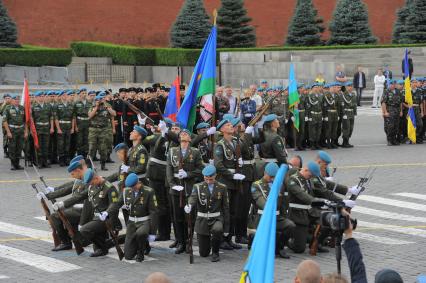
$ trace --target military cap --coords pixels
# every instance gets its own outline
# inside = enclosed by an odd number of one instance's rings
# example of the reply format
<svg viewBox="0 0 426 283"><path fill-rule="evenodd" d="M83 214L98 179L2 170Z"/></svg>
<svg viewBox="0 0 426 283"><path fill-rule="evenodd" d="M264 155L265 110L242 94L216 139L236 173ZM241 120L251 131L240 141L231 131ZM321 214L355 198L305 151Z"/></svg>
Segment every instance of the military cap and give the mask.
<svg viewBox="0 0 426 283"><path fill-rule="evenodd" d="M85 92L88 90L85 88L81 88L80 87L79 92Z"/></svg>
<svg viewBox="0 0 426 283"><path fill-rule="evenodd" d="M311 173L312 175L317 177L320 176L320 168L318 164L312 161L310 161L307 165L307 167Z"/></svg>
<svg viewBox="0 0 426 283"><path fill-rule="evenodd" d="M220 130L225 124L230 123L231 123L230 120L226 119L222 119L224 120L220 121L216 128L218 130Z"/></svg>
<svg viewBox="0 0 426 283"><path fill-rule="evenodd" d="M81 165L79 161L77 161L70 163L70 164L67 169L68 173L70 173L76 169L80 167L81 167Z"/></svg>
<svg viewBox="0 0 426 283"><path fill-rule="evenodd" d="M182 129L179 133L180 136L182 133L186 133L187 135L191 136L191 132L187 129Z"/></svg>
<svg viewBox="0 0 426 283"><path fill-rule="evenodd" d="M343 85L348 86L352 86L353 84L353 82L352 81L348 81Z"/></svg>
<svg viewBox="0 0 426 283"><path fill-rule="evenodd" d="M11 98L11 95L7 93L3 95L3 98Z"/></svg>
<svg viewBox="0 0 426 283"><path fill-rule="evenodd" d="M105 97L97 95L95 98L95 101L98 101L103 99Z"/></svg>
<svg viewBox="0 0 426 283"><path fill-rule="evenodd" d="M180 85L180 90L185 90L185 85Z"/></svg>
<svg viewBox="0 0 426 283"><path fill-rule="evenodd" d="M38 91L34 93L34 96L37 97L41 96L43 93L44 92Z"/></svg>
<svg viewBox="0 0 426 283"><path fill-rule="evenodd" d="M406 82L403 80L397 80L397 84L400 84L402 85Z"/></svg>
<svg viewBox="0 0 426 283"><path fill-rule="evenodd" d="M127 144L123 143L121 143L117 144L114 148L114 151L117 152L118 152L118 151L123 149L128 150L128 148Z"/></svg>
<svg viewBox="0 0 426 283"><path fill-rule="evenodd" d="M88 93L89 95L96 94L96 91L94 90L90 90Z"/></svg>
<svg viewBox="0 0 426 283"><path fill-rule="evenodd" d="M275 120L278 118L276 114L270 114L266 116L264 120L265 123L274 121Z"/></svg>
<svg viewBox="0 0 426 283"><path fill-rule="evenodd" d="M128 92L136 92L136 88L132 87L130 87L129 89L128 87Z"/></svg>
<svg viewBox="0 0 426 283"><path fill-rule="evenodd" d="M265 167L265 170L266 174L272 177L275 177L277 173L279 168L277 164L273 162L268 163Z"/></svg>
<svg viewBox="0 0 426 283"><path fill-rule="evenodd" d="M234 118L231 122L233 126L234 127L238 125L241 121L241 119L239 118Z"/></svg>
<svg viewBox="0 0 426 283"><path fill-rule="evenodd" d="M172 121L171 123L171 127L177 127L182 128L182 124L181 126L180 122L176 121Z"/></svg>
<svg viewBox="0 0 426 283"><path fill-rule="evenodd" d="M131 173L126 177L125 182L125 187L131 187L135 186L138 182L139 181L138 177L135 173Z"/></svg>
<svg viewBox="0 0 426 283"><path fill-rule="evenodd" d="M318 155L319 159L320 159L328 164L330 164L332 161L331 157L327 152L323 151L318 151Z"/></svg>
<svg viewBox="0 0 426 283"><path fill-rule="evenodd" d="M139 135L143 136L141 137L146 137L148 134L148 132L143 128L137 125L136 124L133 128L135 131L139 133Z"/></svg>
<svg viewBox="0 0 426 283"><path fill-rule="evenodd" d="M119 92L127 92L127 89L125 88L119 88Z"/></svg>
<svg viewBox="0 0 426 283"><path fill-rule="evenodd" d="M70 164L76 162L80 162L81 160L85 160L84 159L83 155L77 155L77 156L73 158L70 162Z"/></svg>
<svg viewBox="0 0 426 283"><path fill-rule="evenodd" d="M165 119L164 117L164 122L166 123L167 127L171 127L173 123L173 119L172 121L171 119L166 117Z"/></svg>
<svg viewBox="0 0 426 283"><path fill-rule="evenodd" d="M262 84L267 83L267 81L266 80L262 80L261 83Z"/></svg>
<svg viewBox="0 0 426 283"><path fill-rule="evenodd" d="M145 87L145 92L146 92L149 93L147 92L151 93L156 91L151 87L147 87L146 89Z"/></svg>
<svg viewBox="0 0 426 283"><path fill-rule="evenodd" d="M205 122L200 122L202 123L199 123L196 127L197 130L201 129L205 129L210 127L210 126L209 124Z"/></svg>
<svg viewBox="0 0 426 283"><path fill-rule="evenodd" d="M85 173L84 174L83 179L83 183L87 185L88 184L91 182L94 176L94 170L92 169L87 169Z"/></svg>
<svg viewBox="0 0 426 283"><path fill-rule="evenodd" d="M206 166L202 171L203 176L210 177L215 175L216 173L216 167L213 165L210 164Z"/></svg>
<svg viewBox="0 0 426 283"><path fill-rule="evenodd" d="M20 99L20 95L18 94L13 94L12 96L12 100L13 99L17 100Z"/></svg>
<svg viewBox="0 0 426 283"><path fill-rule="evenodd" d="M266 92L273 91L273 88L268 88L267 87Z"/></svg>
<svg viewBox="0 0 426 283"><path fill-rule="evenodd" d="M389 269L384 269L376 273L375 278L375 283L403 283L403 281L401 277L396 271Z"/></svg>
<svg viewBox="0 0 426 283"><path fill-rule="evenodd" d="M303 88L305 85L303 83L299 83L298 85L297 83L297 88Z"/></svg>
<svg viewBox="0 0 426 283"><path fill-rule="evenodd" d="M153 85L152 83L152 88L156 89L161 87L161 84L159 83L154 83Z"/></svg>
<svg viewBox="0 0 426 283"><path fill-rule="evenodd" d="M231 121L231 120L235 118L236 117L232 114L226 113L228 114L224 114L223 117L223 119L226 119Z"/></svg>
<svg viewBox="0 0 426 283"><path fill-rule="evenodd" d="M394 79L390 79L389 82L389 84L395 84L398 82Z"/></svg>

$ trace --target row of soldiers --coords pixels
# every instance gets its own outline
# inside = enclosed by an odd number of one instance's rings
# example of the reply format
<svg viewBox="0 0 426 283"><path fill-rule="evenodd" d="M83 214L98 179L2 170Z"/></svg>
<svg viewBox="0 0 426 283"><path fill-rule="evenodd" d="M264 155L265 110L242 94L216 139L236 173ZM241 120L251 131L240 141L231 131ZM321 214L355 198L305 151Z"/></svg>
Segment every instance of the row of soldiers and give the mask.
<svg viewBox="0 0 426 283"><path fill-rule="evenodd" d="M192 235L195 229L201 256L206 257L212 252L212 261L220 261L219 250L241 249L243 244L250 245L270 191L271 185L280 165L285 164L290 167L278 199L276 255L288 259L285 244L296 253L304 253L307 244L310 228L319 221L319 211L311 207L311 203L319 198L342 202L346 194L358 195L361 189L357 186L349 188L333 182L328 168L332 158L325 152L320 150L315 160L304 164L299 156L288 158L284 140L278 133L280 122L277 115L269 114L264 117L263 129L256 133L253 126L245 127L240 119L228 114L214 127L202 122L196 126L196 133L183 129L179 123L168 119L162 120L156 125L146 123L146 119L141 119L130 134L131 148L125 143L118 144L114 149L120 162L115 173L106 177L99 176L89 155L88 161L82 156L75 157L68 166L68 171L75 180L56 188L48 187L48 193L38 193L38 198L51 200L68 195L72 197L54 203L53 208L62 211L78 233L79 240L83 245L94 244L93 257L106 255L114 241L107 239L108 221L116 232L122 229L117 213L122 210L127 228L126 235L120 235L124 245L124 257L129 260L143 261L145 255L150 252L150 242L170 240L172 226L176 240L169 248L175 248L175 254L191 252ZM55 246L54 251L72 249L71 238L67 234L59 217L55 212L53 222L61 243ZM260 149L261 160L255 160L254 149L257 144ZM320 234L321 242L329 235L330 231L324 228ZM346 206L354 206L353 202L344 200ZM327 252L323 246L318 251ZM117 181L117 186L112 185Z"/></svg>
<svg viewBox="0 0 426 283"><path fill-rule="evenodd" d="M384 118L384 128L387 139L387 143L389 146L398 145L407 141L407 118L409 106L405 100L405 93L404 80L390 80L388 86L385 90L381 101L382 109L382 114ZM414 114L414 118L416 126L416 143L422 144L425 138L426 108L426 78L413 78L411 81L411 89Z"/></svg>

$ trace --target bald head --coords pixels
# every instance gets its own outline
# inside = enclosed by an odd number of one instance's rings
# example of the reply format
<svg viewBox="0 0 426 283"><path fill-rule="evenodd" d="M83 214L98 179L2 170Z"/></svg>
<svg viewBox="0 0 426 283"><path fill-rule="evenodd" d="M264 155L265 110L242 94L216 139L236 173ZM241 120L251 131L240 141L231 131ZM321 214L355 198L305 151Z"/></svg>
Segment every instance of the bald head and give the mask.
<svg viewBox="0 0 426 283"><path fill-rule="evenodd" d="M295 155L297 156L292 157L288 162L291 166L297 168L301 168L302 166L302 159L299 155Z"/></svg>
<svg viewBox="0 0 426 283"><path fill-rule="evenodd" d="M171 282L167 276L163 273L159 272L156 272L151 274L145 279L144 283L171 283Z"/></svg>
<svg viewBox="0 0 426 283"><path fill-rule="evenodd" d="M298 266L295 280L293 281L296 283L321 283L322 279L319 264L312 260L303 260Z"/></svg>

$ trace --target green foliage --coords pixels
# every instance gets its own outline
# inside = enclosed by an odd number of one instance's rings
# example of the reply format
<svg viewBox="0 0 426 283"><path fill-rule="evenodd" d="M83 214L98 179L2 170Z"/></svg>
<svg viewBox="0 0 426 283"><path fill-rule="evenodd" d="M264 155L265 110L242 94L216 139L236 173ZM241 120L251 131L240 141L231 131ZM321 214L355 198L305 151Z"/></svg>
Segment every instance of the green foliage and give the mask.
<svg viewBox="0 0 426 283"><path fill-rule="evenodd" d="M192 49L170 48L157 48L155 51L155 65L162 66L195 66L196 63L201 52L201 49Z"/></svg>
<svg viewBox="0 0 426 283"><path fill-rule="evenodd" d="M256 44L256 37L254 27L250 26L251 18L247 16L247 11L244 7L244 0L221 0L222 4L218 12L217 22L218 32L218 47L225 47L229 48L236 47L254 47Z"/></svg>
<svg viewBox="0 0 426 283"><path fill-rule="evenodd" d="M399 42L404 43L426 43L426 0L411 0L408 6L408 15L406 18L404 27L400 34Z"/></svg>
<svg viewBox="0 0 426 283"><path fill-rule="evenodd" d="M71 49L48 48L42 47L29 46L25 46L21 48L0 48L0 66L8 65L31 66L66 66L70 64L72 55Z"/></svg>
<svg viewBox="0 0 426 283"><path fill-rule="evenodd" d="M369 26L367 9L362 0L339 0L338 2L331 21L329 27L331 34L328 44L334 45L337 44L341 45L358 44L369 44L376 43L377 39L373 35Z"/></svg>
<svg viewBox="0 0 426 283"><path fill-rule="evenodd" d="M324 27L322 26L323 20L317 17L318 13L313 4L312 0L298 0L296 5L294 14L289 26L286 44L292 46L309 46L322 45L323 43L321 40L321 32L324 31Z"/></svg>
<svg viewBox="0 0 426 283"><path fill-rule="evenodd" d="M406 0L404 6L400 8L397 12L397 18L393 28L393 37L392 42L395 43L401 43L401 33L405 31L406 31L406 21L409 15L410 11L409 11L412 0Z"/></svg>
<svg viewBox="0 0 426 283"><path fill-rule="evenodd" d="M202 48L210 32L211 27L211 23L209 22L209 18L205 10L202 0L185 0L184 4L176 20L171 29L171 43L172 47L185 48Z"/></svg>
<svg viewBox="0 0 426 283"><path fill-rule="evenodd" d="M2 1L0 0L0 47L8 47L13 48L20 47L20 46L17 42L17 30L15 22L9 17L7 10L4 5Z"/></svg>

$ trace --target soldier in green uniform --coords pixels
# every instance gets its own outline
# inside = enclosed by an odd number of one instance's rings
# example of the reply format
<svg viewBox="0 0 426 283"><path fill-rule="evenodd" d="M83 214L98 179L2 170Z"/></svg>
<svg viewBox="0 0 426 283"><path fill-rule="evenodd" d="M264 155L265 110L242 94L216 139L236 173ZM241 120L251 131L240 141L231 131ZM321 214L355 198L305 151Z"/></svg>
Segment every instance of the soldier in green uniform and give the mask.
<svg viewBox="0 0 426 283"><path fill-rule="evenodd" d="M277 88L273 91L275 92L275 97L270 106L270 112L268 113L272 113L277 115L277 120L279 121L280 125L280 126L277 131L278 135L279 135L283 138L287 137L286 128L286 122L287 124L289 118L288 101L288 95L285 94L282 88Z"/></svg>
<svg viewBox="0 0 426 283"><path fill-rule="evenodd" d="M212 256L211 261L216 262L220 260L219 251L222 234L227 235L229 232L229 201L226 186L216 181L216 168L212 165L207 165L203 170L204 181L193 186L192 193L188 200L188 203L185 207L185 212L189 214L194 207L197 212L197 216L195 222L195 232L196 232L199 245L199 252L201 257L207 257L212 250Z"/></svg>
<svg viewBox="0 0 426 283"><path fill-rule="evenodd" d="M254 204L250 212L250 218L253 222L249 228L256 229L258 225L266 204L272 184L279 168L276 163L268 163L265 167L264 174L262 178L252 184L251 193ZM290 258L287 254L284 247L286 242L292 236L295 225L293 222L285 218L286 210L285 203L283 199L283 192L281 191L277 200L276 236L276 255L282 258Z"/></svg>
<svg viewBox="0 0 426 283"><path fill-rule="evenodd" d="M296 133L296 146L295 150L297 151L301 151L305 150L306 144L305 139L306 139L305 135L306 121L305 104L306 101L305 88L303 84L298 84L299 102L297 106L297 108L299 111L299 129Z"/></svg>
<svg viewBox="0 0 426 283"><path fill-rule="evenodd" d="M389 80L389 86L384 92L381 103L382 113L384 120L384 128L387 138L387 142L388 146L395 145L399 145L399 121L402 114L402 108L403 98L399 91L395 88L396 84L396 80Z"/></svg>
<svg viewBox="0 0 426 283"><path fill-rule="evenodd" d="M187 225L193 225L193 223L185 223L185 219L184 206L187 200L187 198L191 193L193 185L201 180L201 173L203 166L201 155L197 149L190 147L191 141L190 131L184 129L179 134L180 146L171 148L167 157L167 164L166 175L170 190L175 231L175 236L178 243L176 247L175 253L179 254L185 251L186 247L186 241L188 238Z"/></svg>
<svg viewBox="0 0 426 283"><path fill-rule="evenodd" d="M19 160L23 149L24 139L26 140L28 137L28 130L27 126L25 122L25 111L23 106L19 105L19 101L20 97L18 95L14 95L11 103L3 112L3 126L5 129L8 140L8 151L9 157L11 161L11 170L19 170L23 169L19 164Z"/></svg>
<svg viewBox="0 0 426 283"><path fill-rule="evenodd" d="M49 145L49 154L48 152L49 158L49 163L51 164L55 164L58 162L57 157L57 134L56 125L54 121L54 132L50 134ZM46 94L46 103L49 105L54 116L56 112L57 98L56 91L47 91Z"/></svg>
<svg viewBox="0 0 426 283"><path fill-rule="evenodd" d="M280 126L280 123L277 118L277 115L273 114L270 114L265 117L264 122L264 131L265 141L260 144L260 150L259 154L262 159L264 163L272 162L276 162L279 166L287 163L287 151L285 147L285 142L283 138L277 133ZM263 172L263 165L260 172Z"/></svg>
<svg viewBox="0 0 426 283"><path fill-rule="evenodd" d="M73 111L72 96L69 96L67 93L61 92L60 99L59 103L56 106L54 114L55 118L55 123L57 131L57 148L60 167L66 166L69 162L70 158L69 154L70 148L71 135L74 129L72 127Z"/></svg>
<svg viewBox="0 0 426 283"><path fill-rule="evenodd" d="M323 97L323 109L324 119L326 127L325 137L326 141L326 147L330 149L333 148L337 148L337 145L334 144L334 142L337 138L338 108L338 102L337 98L338 94L338 90L335 83L330 84L326 85L330 90L326 92Z"/></svg>
<svg viewBox="0 0 426 283"><path fill-rule="evenodd" d="M305 105L306 111L306 116L308 117L309 129L309 135L310 145L312 149L320 149L319 141L320 142L322 123L322 119L323 115L322 110L322 102L323 98L320 93L320 89L317 83L313 83L311 92L308 95L306 99Z"/></svg>
<svg viewBox="0 0 426 283"><path fill-rule="evenodd" d="M210 127L209 123L201 122L196 126L197 134L192 139L191 147L192 146L198 148L202 156L203 162L205 164L209 164L210 161L209 161L212 156L212 143L209 139L208 137L215 134L216 132L216 128L214 127Z"/></svg>
<svg viewBox="0 0 426 283"><path fill-rule="evenodd" d="M88 134L89 136L89 122L88 113L92 104L87 100L87 92L85 88L80 89L78 98L74 105L73 114L73 122L74 130L76 134L77 150L77 154L87 156L89 149Z"/></svg>
<svg viewBox="0 0 426 283"><path fill-rule="evenodd" d="M127 173L132 172L138 175L140 181L147 185L148 183L146 176L147 167L148 159L148 151L142 143L143 139L148 135L148 132L143 128L141 126L135 125L132 132L130 134L130 141L132 142L132 146L128 152L128 156L127 165L121 166L121 170Z"/></svg>
<svg viewBox="0 0 426 283"><path fill-rule="evenodd" d="M342 120L342 133L343 141L342 148L350 148L354 146L349 143L349 140L352 135L354 124L355 117L357 114L357 101L356 96L353 92L352 86L352 82L346 82L345 87L345 91L342 92L340 98L341 105L340 109Z"/></svg>
<svg viewBox="0 0 426 283"><path fill-rule="evenodd" d="M40 148L37 152L38 156L38 166L42 168L48 168L51 166L48 164L49 152L49 147L50 135L54 133L54 113L53 113L50 105L46 102L46 98L43 92L37 92L35 95L35 101L32 105L32 115L36 129Z"/></svg>
<svg viewBox="0 0 426 283"><path fill-rule="evenodd" d="M418 144L422 144L423 142L423 138L421 134L422 132L423 126L423 122L422 117L424 116L423 109L421 106L422 102L422 91L419 87L418 89L419 83L416 77L411 82L412 94L412 98L413 104L412 106L414 110L416 125L416 143Z"/></svg>
<svg viewBox="0 0 426 283"><path fill-rule="evenodd" d="M89 154L93 160L94 159L98 150L100 154L101 170L106 171L107 169L105 164L109 154L110 138L112 135L112 118L117 114L110 105L103 101L103 97L98 95L95 99L95 102L88 113L89 121L89 134L88 138L89 142Z"/></svg>
<svg viewBox="0 0 426 283"><path fill-rule="evenodd" d="M106 232L107 234L106 226L104 222L109 218L115 228L120 226L118 218L118 214L111 211L112 206L117 202L119 197L117 189L113 185L97 174L91 169L87 169L84 175L83 182L84 184L89 186L87 196L93 208L94 214L92 214L92 220L87 223L80 228L80 231L83 237L88 241L93 243L98 248L89 256L94 257L104 256L104 255L108 254L108 248L106 244Z"/></svg>
<svg viewBox="0 0 426 283"><path fill-rule="evenodd" d="M134 259L136 255L136 262L142 262L144 259L144 254L147 248L147 242L152 242L155 240L155 236L157 221L156 219L157 205L156 197L153 189L145 185L139 181L138 176L134 173L130 173L125 180L125 189L120 195L119 200L106 210L109 216L117 214L119 209L124 205L129 210L129 220L127 225L124 251L125 259L130 260Z"/></svg>
<svg viewBox="0 0 426 283"><path fill-rule="evenodd" d="M3 114L6 108L10 105L11 101L11 95L9 94L4 94L3 97L3 101L1 105L0 106L0 116L3 116ZM6 131L4 126L2 124L3 143L4 156L5 158L9 158L8 153L8 140Z"/></svg>

